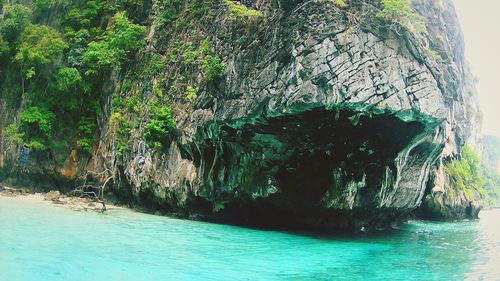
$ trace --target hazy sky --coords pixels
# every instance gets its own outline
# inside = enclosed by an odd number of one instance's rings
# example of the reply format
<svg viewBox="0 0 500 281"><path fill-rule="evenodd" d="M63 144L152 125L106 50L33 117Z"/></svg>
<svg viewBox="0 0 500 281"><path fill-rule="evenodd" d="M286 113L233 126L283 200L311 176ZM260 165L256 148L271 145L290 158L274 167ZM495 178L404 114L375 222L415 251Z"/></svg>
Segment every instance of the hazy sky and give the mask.
<svg viewBox="0 0 500 281"><path fill-rule="evenodd" d="M466 57L472 66L472 70L474 74L478 79L477 89L479 94L481 108L484 115L483 130L484 134L493 134L500 137L500 13L500 0L453 0L460 19L465 38L466 50Z"/></svg>

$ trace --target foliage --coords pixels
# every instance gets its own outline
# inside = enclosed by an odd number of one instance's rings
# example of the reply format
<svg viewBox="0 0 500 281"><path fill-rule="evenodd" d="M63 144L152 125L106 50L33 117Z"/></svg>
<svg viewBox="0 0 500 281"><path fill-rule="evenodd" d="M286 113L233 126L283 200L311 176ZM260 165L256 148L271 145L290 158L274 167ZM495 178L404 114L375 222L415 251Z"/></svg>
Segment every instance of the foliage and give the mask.
<svg viewBox="0 0 500 281"><path fill-rule="evenodd" d="M40 137L33 137L24 145L33 150L45 150L47 147L44 140Z"/></svg>
<svg viewBox="0 0 500 281"><path fill-rule="evenodd" d="M151 114L147 123L145 126L145 133L144 135L147 140L153 142L154 146L159 146L165 144L169 140L172 129L176 127L175 119L173 117L171 108L168 106L159 106L161 107L154 106L152 114Z"/></svg>
<svg viewBox="0 0 500 281"><path fill-rule="evenodd" d="M123 155L127 152L129 148L127 144L128 144L128 139L131 128L131 126L129 122L123 117L121 113L117 112L114 112L111 118L112 122L117 128L116 148L117 154L119 155Z"/></svg>
<svg viewBox="0 0 500 281"><path fill-rule="evenodd" d="M216 56L209 55L207 56L206 56L202 63L202 65L205 71L206 79L208 81L212 81L216 80L220 78L224 75L225 66L222 62L222 59Z"/></svg>
<svg viewBox="0 0 500 281"><path fill-rule="evenodd" d="M442 59L442 57L440 53L434 50L430 49L428 49L428 51L433 60L437 61L441 61Z"/></svg>
<svg viewBox="0 0 500 281"><path fill-rule="evenodd" d="M162 98L164 94L162 89L159 86L156 80L155 80L153 84L153 93L157 96L155 97Z"/></svg>
<svg viewBox="0 0 500 281"><path fill-rule="evenodd" d="M378 18L388 23L395 24L400 27L410 28L413 27L419 30L425 29L423 22L423 18L419 15L415 13L412 9L410 5L410 0L381 0L382 5L382 9L377 15Z"/></svg>
<svg viewBox="0 0 500 281"><path fill-rule="evenodd" d="M28 125L35 126L39 129L45 134L48 135L51 131L54 122L56 118L55 114L49 110L43 107L38 107L34 106L28 108L21 113L20 117L22 125Z"/></svg>
<svg viewBox="0 0 500 281"><path fill-rule="evenodd" d="M168 24L176 20L179 16L178 10L183 1L181 0L164 0L159 2L161 2L161 8L158 9L162 11L156 16L155 20L155 24L159 26L164 26L162 25Z"/></svg>
<svg viewBox="0 0 500 281"><path fill-rule="evenodd" d="M68 66L72 67L76 67L82 70L83 66L83 58L84 54L87 50L88 46L88 42L91 37L89 30L83 29L76 31L71 30L73 29L67 29L65 35L65 36L70 44L70 47L67 54L67 58Z"/></svg>
<svg viewBox="0 0 500 281"><path fill-rule="evenodd" d="M25 146L31 149L36 150L42 150L46 148L46 146L42 138L36 136L27 141L25 141L25 133L20 131L19 127L15 124L10 124L10 125L6 127L6 136L12 141L20 145Z"/></svg>
<svg viewBox="0 0 500 281"><path fill-rule="evenodd" d="M226 6L230 7L231 10L229 15L229 19L234 21L240 19L254 19L258 18L262 16L262 13L259 11L251 9L249 9L244 5L236 1L230 0L225 0L225 2Z"/></svg>
<svg viewBox="0 0 500 281"><path fill-rule="evenodd" d="M62 57L64 51L68 46L64 41L61 35L57 31L50 27L43 25L37 25L30 24L26 28L21 38L20 46L18 52L15 57L15 60L21 63L24 69L36 68L35 67L48 64Z"/></svg>
<svg viewBox="0 0 500 281"><path fill-rule="evenodd" d="M191 87L193 86L188 86L185 93L185 96L188 101L194 101L196 99L197 95L197 93L198 89Z"/></svg>
<svg viewBox="0 0 500 281"><path fill-rule="evenodd" d="M348 7L347 2L346 4L345 0L333 0L334 3L341 8L345 8Z"/></svg>
<svg viewBox="0 0 500 281"><path fill-rule="evenodd" d="M79 71L75 68L65 67L63 67L59 69L55 75L56 84L59 91L64 92L71 90L76 90L76 89L80 84L83 80L81 76Z"/></svg>
<svg viewBox="0 0 500 281"><path fill-rule="evenodd" d="M77 142L77 146L82 149L90 153L92 152L93 146L95 142L94 135L94 133L96 129L96 125L94 121L92 119L88 118L84 118L82 119L81 119L78 125L78 132L79 138Z"/></svg>
<svg viewBox="0 0 500 281"><path fill-rule="evenodd" d="M112 19L113 24L110 29L106 32L106 39L112 47L126 51L136 50L140 47L144 45L144 40L140 39L144 34L146 30L146 27L136 24L131 23L123 12L117 12Z"/></svg>
<svg viewBox="0 0 500 281"><path fill-rule="evenodd" d="M52 10L53 10L58 6L66 6L70 5L70 2L66 0L34 0L33 3L33 7L35 12L41 15L48 13Z"/></svg>
<svg viewBox="0 0 500 281"><path fill-rule="evenodd" d="M121 50L117 49L113 49L108 43L104 41L94 42L89 43L88 48L86 52L83 57L83 62L89 69L86 73L87 75L92 74L98 74L98 70L105 69L112 67L118 68L121 64L121 60L124 54Z"/></svg>
<svg viewBox="0 0 500 281"><path fill-rule="evenodd" d="M93 0L89 1L86 1L83 7L76 7L71 9L66 15L63 20L66 26L76 29L83 28L87 29L93 25L96 25L99 18L103 16L106 11L108 6L105 0ZM95 33L99 31L98 29L94 29Z"/></svg>
<svg viewBox="0 0 500 281"><path fill-rule="evenodd" d="M31 10L27 7L23 5L19 4L15 4L11 5L4 5L2 13L0 16L0 21L2 22L0 26L0 31L6 41L13 43L19 36L23 31L26 26L30 23L29 19L31 14Z"/></svg>
<svg viewBox="0 0 500 281"><path fill-rule="evenodd" d="M24 137L25 133L20 131L17 125L15 124L11 124L7 126L5 130L6 134L7 137L12 141L19 144L24 144Z"/></svg>
<svg viewBox="0 0 500 281"><path fill-rule="evenodd" d="M77 141L77 147L89 153L92 153L93 146L94 142L93 138L87 138L85 137L78 140Z"/></svg>
<svg viewBox="0 0 500 281"><path fill-rule="evenodd" d="M8 55L10 51L10 48L8 42L4 40L2 35L0 33L0 58L6 58Z"/></svg>
<svg viewBox="0 0 500 281"><path fill-rule="evenodd" d="M47 144L51 141L51 134L54 123L56 119L56 115L51 111L43 107L32 106L23 111L20 116L21 125L19 128L14 124L10 125L9 127L11 138L18 143L24 145L33 150L43 150L47 148Z"/></svg>
<svg viewBox="0 0 500 281"><path fill-rule="evenodd" d="M147 62L147 66L143 73L144 75L151 76L155 76L159 74L166 68L167 64L167 63L164 57L159 54L155 53L147 53L146 57L143 60Z"/></svg>
<svg viewBox="0 0 500 281"><path fill-rule="evenodd" d="M112 129L116 129L115 147L118 154L123 155L130 147L131 137L141 137L131 132L143 129L145 138L156 147L167 145L176 125L170 103L195 101L199 89L206 90L204 83L215 82L224 75L225 66L222 59L213 53L206 33L198 27L212 17L219 1L213 0L184 1L180 0L156 0L152 2L153 8L144 9L146 2L134 0L96 0L86 1L44 0L22 1L2 1L3 6L0 10L0 64L2 79L11 79L4 84L16 103L16 107L24 108L16 122L6 127L6 134L9 139L30 148L39 150L65 148L76 145L81 150L90 152L94 149L98 134L97 121L104 116L102 110L107 110L108 95L112 94ZM149 13L152 9L155 13L153 23L158 31L156 44L146 49L145 38L146 28L133 19L144 20L143 13ZM261 16L260 12L248 9L243 5L232 3L231 15L241 20ZM113 93L105 80L111 74L123 84ZM120 70L129 65L134 71ZM15 81L20 70L22 81ZM154 81L152 87L143 81Z"/></svg>
<svg viewBox="0 0 500 281"><path fill-rule="evenodd" d="M83 63L91 70L89 73L96 74L98 70L105 69L110 67L118 69L131 53L135 51L140 47L144 45L144 40L141 39L147 29L143 26L131 23L123 12L118 12L112 19L112 24L101 40L90 42L88 46L88 49L83 56Z"/></svg>
<svg viewBox="0 0 500 281"><path fill-rule="evenodd" d="M128 97L125 102L126 107L129 112L138 112L139 110L139 106L141 102L141 97L138 95L132 95Z"/></svg>
<svg viewBox="0 0 500 281"><path fill-rule="evenodd" d="M188 7L187 8L187 14L185 19L188 21L195 21L203 17L203 18L210 19L212 15L210 13L210 6L214 4L219 5L219 0L199 0L195 1L188 1L190 2Z"/></svg>
<svg viewBox="0 0 500 281"><path fill-rule="evenodd" d="M473 190L475 190L481 194L481 196L486 197L486 193L484 189L484 181L481 174L481 162L479 157L473 150L466 146L462 148L460 159L454 159L445 165L445 172L450 177L451 183L455 189L464 192L469 200L473 200Z"/></svg>

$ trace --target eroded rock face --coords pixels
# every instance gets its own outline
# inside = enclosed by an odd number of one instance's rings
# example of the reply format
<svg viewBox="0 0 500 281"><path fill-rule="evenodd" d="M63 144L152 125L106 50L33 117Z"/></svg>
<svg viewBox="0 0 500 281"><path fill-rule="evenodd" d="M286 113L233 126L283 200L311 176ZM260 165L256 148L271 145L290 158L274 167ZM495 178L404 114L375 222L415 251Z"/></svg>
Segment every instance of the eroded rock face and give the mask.
<svg viewBox="0 0 500 281"><path fill-rule="evenodd" d="M442 166L440 166L431 172L431 179L432 187L424 199L422 204L422 208L418 210L421 216L428 219L441 220L474 219L478 219L479 213L483 206L482 196L477 191L473 190L471 196L463 192L457 192L454 190L450 190L452 185Z"/></svg>
<svg viewBox="0 0 500 281"><path fill-rule="evenodd" d="M347 109L328 110L319 108L296 114L271 118L261 117L252 124L246 124L239 128L223 127L217 143L210 139L198 146L203 151L212 151L209 155L194 155L195 161L203 162L200 177L204 178L204 198L214 198L223 204L224 209L220 210L218 217L242 212L249 219L257 223L268 214L266 224L283 224L319 227L340 225L344 227L359 227L386 212L403 213L418 206L424 193L430 166L439 154L440 144L426 137L435 133L431 125L415 121L403 121L394 114L384 113L362 115ZM359 215L362 223L351 219ZM382 216L385 221L396 218ZM378 210L373 215L370 210Z"/></svg>
<svg viewBox="0 0 500 281"><path fill-rule="evenodd" d="M468 79L470 74L464 65L462 38L451 0L444 1L442 7L435 1L424 1L416 6L417 10L428 17L429 27L423 34L404 32L399 34L385 28L373 17L378 8L364 1L351 1L349 9L341 10L331 1L247 1L243 3L264 12L263 18L246 29L237 29L221 16L206 28L212 32L211 39L227 63L224 80L202 90L192 108L177 116L178 130L168 149L162 152L155 151L140 137L134 140L130 155L116 157L112 138L103 130L101 148L81 171L98 166L113 167L117 177L111 190L122 199L170 212L181 213L187 216L193 213L215 220L289 227L310 227L326 229L363 229L384 227L417 209L426 197L427 206L439 201L438 195L441 159L455 155L458 147L467 142L474 143L478 130L471 117L477 112L477 104ZM466 210L462 201L455 205Z"/></svg>
<svg viewBox="0 0 500 281"><path fill-rule="evenodd" d="M451 45L462 44L459 29L445 30L444 21L456 20L452 6L436 7L434 3L426 3L418 7L423 13L438 14L442 21L430 29L428 36L385 34L367 22L356 26L344 19L326 2L304 1L297 5L291 4L268 19L268 27L260 29L259 39L234 52L236 43L227 40L227 33L218 33L218 44L228 51L226 77L217 96L206 92L198 100L198 105L183 124L180 138L172 144L168 158L167 177L160 180L156 177L141 177L142 192L152 192L160 205L173 204L191 210L204 206L204 213L215 218L231 218L273 225L358 228L362 225L377 227L418 208L433 182L440 158L456 153L457 144L475 135L460 100L475 100L464 95L470 86L460 80L469 75L463 65L463 54ZM448 61L433 59L427 49L435 32L447 37L439 48ZM374 8L359 2L362 11ZM457 208L465 210L463 202L456 204Z"/></svg>

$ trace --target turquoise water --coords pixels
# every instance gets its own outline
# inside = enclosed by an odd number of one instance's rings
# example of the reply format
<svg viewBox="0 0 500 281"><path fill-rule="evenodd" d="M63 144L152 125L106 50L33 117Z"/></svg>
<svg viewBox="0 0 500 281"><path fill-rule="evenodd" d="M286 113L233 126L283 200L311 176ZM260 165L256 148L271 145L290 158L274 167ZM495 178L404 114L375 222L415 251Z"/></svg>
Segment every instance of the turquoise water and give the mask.
<svg viewBox="0 0 500 281"><path fill-rule="evenodd" d="M25 199L0 197L0 281L81 280L119 281L132 280L456 280L469 279L500 280L500 211L483 212L481 222L441 223L414 221L405 225L398 231L390 235L346 237L323 237L303 236L280 232L255 230L229 226L173 219L143 214L121 209L115 209L104 215L90 212L77 212L43 202L29 202Z"/></svg>

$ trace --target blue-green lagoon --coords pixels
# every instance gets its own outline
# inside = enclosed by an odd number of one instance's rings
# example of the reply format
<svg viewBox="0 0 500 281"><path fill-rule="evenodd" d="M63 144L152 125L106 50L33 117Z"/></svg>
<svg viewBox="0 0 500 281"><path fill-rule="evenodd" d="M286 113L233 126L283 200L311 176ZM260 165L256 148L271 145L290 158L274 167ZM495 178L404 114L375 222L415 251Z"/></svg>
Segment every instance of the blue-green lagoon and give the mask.
<svg viewBox="0 0 500 281"><path fill-rule="evenodd" d="M80 212L54 206L49 203L18 198L0 197L0 281L41 281L46 280L77 281L100 280L105 281L152 280L464 280L500 280L500 210L482 212L480 221L451 223L411 221L392 233L373 236L368 235L323 237L272 231L266 231L223 225L174 219L144 214L124 209L112 209L108 213Z"/></svg>

